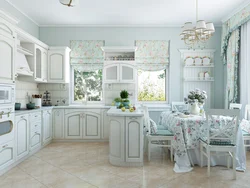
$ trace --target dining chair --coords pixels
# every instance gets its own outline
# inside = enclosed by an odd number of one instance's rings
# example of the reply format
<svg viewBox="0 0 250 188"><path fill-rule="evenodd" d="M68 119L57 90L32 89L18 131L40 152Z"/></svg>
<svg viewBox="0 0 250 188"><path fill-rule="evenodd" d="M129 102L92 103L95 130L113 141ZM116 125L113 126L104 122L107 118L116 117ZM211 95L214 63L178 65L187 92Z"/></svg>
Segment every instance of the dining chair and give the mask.
<svg viewBox="0 0 250 188"><path fill-rule="evenodd" d="M202 132L201 130L200 147L200 156L201 168L203 165L203 155L207 157L207 175L210 176L210 165L211 155L224 156L226 151L228 158L227 165L229 169L230 159L231 157L233 160L233 178L236 179L236 144L237 132L239 124L240 109L211 109L206 112L206 122L204 127Z"/></svg>
<svg viewBox="0 0 250 188"><path fill-rule="evenodd" d="M247 122L248 126L244 127L247 129L242 129L242 131L244 143L245 148L250 147L250 126L250 122ZM248 104L245 106L245 110L244 119L247 121L249 121L249 117L250 118L248 114L250 114L250 104ZM247 142L248 140L249 142Z"/></svg>
<svg viewBox="0 0 250 188"><path fill-rule="evenodd" d="M172 106L172 111L181 112L182 112L186 110L188 110L188 108L187 104L186 104L183 102L172 102L171 108Z"/></svg>
<svg viewBox="0 0 250 188"><path fill-rule="evenodd" d="M158 147L163 147L170 148L170 158L172 162L173 160L173 149L172 144L173 136L174 136L172 132L166 129L162 130L156 130L154 133L152 130L152 123L153 123L149 116L148 108L147 106L143 106L144 115L144 119L145 127L147 128L147 132L146 136L148 144L148 161L152 160L151 159L151 149L153 146Z"/></svg>
<svg viewBox="0 0 250 188"><path fill-rule="evenodd" d="M230 103L229 108L230 109L240 109L241 111L242 105L243 104L235 103Z"/></svg>

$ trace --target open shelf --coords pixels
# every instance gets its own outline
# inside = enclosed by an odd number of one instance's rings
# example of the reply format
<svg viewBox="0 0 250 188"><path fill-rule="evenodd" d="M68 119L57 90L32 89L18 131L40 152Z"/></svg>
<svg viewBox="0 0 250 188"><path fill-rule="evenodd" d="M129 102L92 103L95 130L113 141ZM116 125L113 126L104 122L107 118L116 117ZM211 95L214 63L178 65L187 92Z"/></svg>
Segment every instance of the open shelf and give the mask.
<svg viewBox="0 0 250 188"><path fill-rule="evenodd" d="M202 79L198 77L194 77L192 78L184 78L184 81L187 82L213 82L214 80L214 78L213 77L207 78Z"/></svg>
<svg viewBox="0 0 250 188"><path fill-rule="evenodd" d="M184 68L213 68L214 66L214 64L207 65L203 65L202 64L198 65L184 65Z"/></svg>
<svg viewBox="0 0 250 188"><path fill-rule="evenodd" d="M25 55L29 56L33 56L33 54L30 50L26 49L21 46L18 45L17 47L17 51Z"/></svg>
<svg viewBox="0 0 250 188"><path fill-rule="evenodd" d="M17 69L16 72L17 76L31 76L32 77L34 73L32 71L28 71L23 69Z"/></svg>

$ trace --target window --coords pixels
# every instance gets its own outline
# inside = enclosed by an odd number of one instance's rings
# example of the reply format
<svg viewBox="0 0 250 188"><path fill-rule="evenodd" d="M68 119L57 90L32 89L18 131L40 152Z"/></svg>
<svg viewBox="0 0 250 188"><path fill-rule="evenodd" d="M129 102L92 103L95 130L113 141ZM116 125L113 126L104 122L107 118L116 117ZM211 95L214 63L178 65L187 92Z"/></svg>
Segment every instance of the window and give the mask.
<svg viewBox="0 0 250 188"><path fill-rule="evenodd" d="M89 101L102 101L102 69L94 71L85 71L74 68L73 69L73 76L74 86L72 90L73 90L73 94L74 98L73 97L73 102L77 103Z"/></svg>
<svg viewBox="0 0 250 188"><path fill-rule="evenodd" d="M148 71L138 70L138 101L150 101L154 102L159 101L167 101L166 90L167 92L166 85L166 76L167 72L166 70L154 71Z"/></svg>

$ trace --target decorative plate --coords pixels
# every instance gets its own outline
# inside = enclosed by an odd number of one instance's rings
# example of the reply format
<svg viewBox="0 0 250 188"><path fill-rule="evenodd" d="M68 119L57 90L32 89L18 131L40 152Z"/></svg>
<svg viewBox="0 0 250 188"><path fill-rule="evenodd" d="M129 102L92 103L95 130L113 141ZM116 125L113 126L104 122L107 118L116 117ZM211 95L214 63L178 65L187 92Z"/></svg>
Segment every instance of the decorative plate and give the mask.
<svg viewBox="0 0 250 188"><path fill-rule="evenodd" d="M210 65L211 63L211 58L207 56L204 56L203 59L203 65Z"/></svg>
<svg viewBox="0 0 250 188"><path fill-rule="evenodd" d="M195 57L194 58L194 64L197 66L201 66L202 64L203 59L201 57L197 56Z"/></svg>
<svg viewBox="0 0 250 188"><path fill-rule="evenodd" d="M194 64L194 58L189 56L188 55L184 61L185 65L188 66L193 66Z"/></svg>

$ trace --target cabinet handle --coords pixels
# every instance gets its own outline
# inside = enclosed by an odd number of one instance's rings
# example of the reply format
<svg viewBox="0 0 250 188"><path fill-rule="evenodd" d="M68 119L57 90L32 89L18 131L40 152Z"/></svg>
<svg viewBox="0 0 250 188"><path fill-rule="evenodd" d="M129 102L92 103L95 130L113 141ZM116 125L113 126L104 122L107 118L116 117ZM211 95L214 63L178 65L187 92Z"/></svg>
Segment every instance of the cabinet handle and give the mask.
<svg viewBox="0 0 250 188"><path fill-rule="evenodd" d="M8 144L7 144L3 146L1 147L4 148L8 147Z"/></svg>
<svg viewBox="0 0 250 188"><path fill-rule="evenodd" d="M24 116L19 117L23 119L24 119Z"/></svg>

